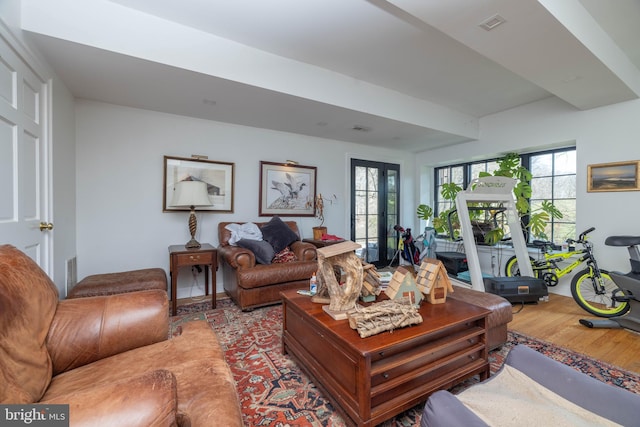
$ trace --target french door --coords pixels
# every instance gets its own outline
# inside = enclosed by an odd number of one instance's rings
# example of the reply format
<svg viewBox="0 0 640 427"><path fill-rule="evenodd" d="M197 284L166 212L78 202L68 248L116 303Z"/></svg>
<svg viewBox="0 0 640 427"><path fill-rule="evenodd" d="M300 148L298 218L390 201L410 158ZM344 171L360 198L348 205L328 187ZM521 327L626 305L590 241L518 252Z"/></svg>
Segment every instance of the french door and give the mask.
<svg viewBox="0 0 640 427"><path fill-rule="evenodd" d="M351 159L351 240L362 245L362 250L358 255L363 256L366 261L377 266L387 266L393 258L396 250L396 232L393 227L398 224L400 199L400 168L397 164Z"/></svg>

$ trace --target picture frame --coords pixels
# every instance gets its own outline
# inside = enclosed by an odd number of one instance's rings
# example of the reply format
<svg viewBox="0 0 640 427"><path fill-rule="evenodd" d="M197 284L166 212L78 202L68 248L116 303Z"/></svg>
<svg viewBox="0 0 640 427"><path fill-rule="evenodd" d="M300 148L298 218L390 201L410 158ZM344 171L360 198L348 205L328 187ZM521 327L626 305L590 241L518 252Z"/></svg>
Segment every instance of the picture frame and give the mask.
<svg viewBox="0 0 640 427"><path fill-rule="evenodd" d="M639 171L640 161L626 161L620 162L587 165L588 192L605 192L628 191L636 191L640 190Z"/></svg>
<svg viewBox="0 0 640 427"><path fill-rule="evenodd" d="M311 217L315 216L315 205L317 170L316 166L306 166L290 163L280 163L261 161L260 166L259 201L259 216L272 216L277 215L284 216Z"/></svg>
<svg viewBox="0 0 640 427"><path fill-rule="evenodd" d="M234 211L234 163L215 161L197 157L189 158L164 156L163 203L163 212L182 211L190 211L189 207L174 207L170 205L176 183L185 180L194 180L206 182L212 206L196 207L195 211L205 212L209 211L229 213Z"/></svg>

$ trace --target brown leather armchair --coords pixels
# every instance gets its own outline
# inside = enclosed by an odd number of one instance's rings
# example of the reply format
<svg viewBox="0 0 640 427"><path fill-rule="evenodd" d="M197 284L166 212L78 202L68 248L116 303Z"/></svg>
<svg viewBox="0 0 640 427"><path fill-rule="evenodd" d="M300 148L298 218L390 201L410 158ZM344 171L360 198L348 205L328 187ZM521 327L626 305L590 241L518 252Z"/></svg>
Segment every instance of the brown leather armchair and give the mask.
<svg viewBox="0 0 640 427"><path fill-rule="evenodd" d="M289 289L309 289L309 279L317 269L316 249L314 245L299 240L289 245L291 251L295 253L297 260L292 262L273 264L258 264L255 255L251 250L228 244L232 233L224 227L230 224L246 224L241 222L220 222L218 226L219 244L218 251L222 260L221 265L223 273L223 285L226 292L243 311L250 310L258 307L281 302L280 292ZM300 234L295 221L283 221L300 239ZM260 227L268 223L260 222L255 224Z"/></svg>
<svg viewBox="0 0 640 427"><path fill-rule="evenodd" d="M168 340L168 301L166 291L154 290L59 301L57 288L33 260L12 246L3 244L0 248L0 366L0 404L27 404L34 403L69 404L71 426L217 426L222 419L226 426L243 426L242 416L233 378L216 337L206 322L190 322L183 325L180 335Z"/></svg>

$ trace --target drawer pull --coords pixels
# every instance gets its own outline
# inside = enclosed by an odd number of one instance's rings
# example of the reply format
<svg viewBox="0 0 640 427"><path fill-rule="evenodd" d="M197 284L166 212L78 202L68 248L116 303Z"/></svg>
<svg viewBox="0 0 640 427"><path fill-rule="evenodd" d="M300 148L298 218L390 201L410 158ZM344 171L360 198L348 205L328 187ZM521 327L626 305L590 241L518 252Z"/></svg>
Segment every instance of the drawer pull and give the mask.
<svg viewBox="0 0 640 427"><path fill-rule="evenodd" d="M198 256L191 255L190 258L191 260L196 261L194 260L199 260L200 257Z"/></svg>
<svg viewBox="0 0 640 427"><path fill-rule="evenodd" d="M379 356L382 357L384 357L384 351L380 351L382 352L379 352Z"/></svg>
<svg viewBox="0 0 640 427"><path fill-rule="evenodd" d="M389 374L387 373L383 373L382 376L384 379L388 379L389 378Z"/></svg>

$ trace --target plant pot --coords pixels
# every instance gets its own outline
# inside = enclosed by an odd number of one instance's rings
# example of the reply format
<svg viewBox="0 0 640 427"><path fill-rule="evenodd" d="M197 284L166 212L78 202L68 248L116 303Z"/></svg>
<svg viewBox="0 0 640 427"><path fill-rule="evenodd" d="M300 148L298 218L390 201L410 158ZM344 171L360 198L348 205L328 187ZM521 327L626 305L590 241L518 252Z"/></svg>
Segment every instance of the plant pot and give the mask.
<svg viewBox="0 0 640 427"><path fill-rule="evenodd" d="M327 227L322 227L318 226L320 227L313 227L313 239L316 240L321 240L323 235L326 234L327 234Z"/></svg>

